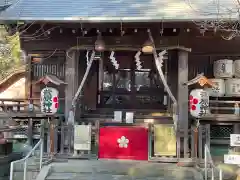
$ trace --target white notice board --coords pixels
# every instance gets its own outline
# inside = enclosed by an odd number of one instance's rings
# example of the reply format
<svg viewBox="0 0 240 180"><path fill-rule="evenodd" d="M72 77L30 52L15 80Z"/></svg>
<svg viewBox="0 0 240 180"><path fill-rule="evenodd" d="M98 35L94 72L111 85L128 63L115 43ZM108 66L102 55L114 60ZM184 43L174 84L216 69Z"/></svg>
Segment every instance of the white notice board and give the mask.
<svg viewBox="0 0 240 180"><path fill-rule="evenodd" d="M239 165L240 163L240 155L234 155L226 154L228 155L224 155L224 163L229 164L235 164Z"/></svg>
<svg viewBox="0 0 240 180"><path fill-rule="evenodd" d="M113 121L116 122L117 122L121 123L122 121L122 111L114 111L114 117Z"/></svg>
<svg viewBox="0 0 240 180"><path fill-rule="evenodd" d="M239 147L240 145L240 134L231 134L230 137L230 145L235 147Z"/></svg>
<svg viewBox="0 0 240 180"><path fill-rule="evenodd" d="M91 125L74 125L74 150L91 150Z"/></svg>

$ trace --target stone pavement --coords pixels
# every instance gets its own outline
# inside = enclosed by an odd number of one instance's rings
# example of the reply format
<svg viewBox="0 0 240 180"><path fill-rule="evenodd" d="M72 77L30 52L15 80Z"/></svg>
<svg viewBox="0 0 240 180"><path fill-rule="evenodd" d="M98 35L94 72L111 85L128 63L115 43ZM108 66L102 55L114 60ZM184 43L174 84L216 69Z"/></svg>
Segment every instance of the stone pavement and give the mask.
<svg viewBox="0 0 240 180"><path fill-rule="evenodd" d="M48 173L47 177L43 179L52 180L85 180L113 180L111 179L120 180L180 180L203 180L202 174L193 168L187 167L179 167L175 164L167 164L149 162L141 161L134 161L112 160L68 160L68 162L56 163L52 163ZM42 179L41 178L38 177L38 180Z"/></svg>

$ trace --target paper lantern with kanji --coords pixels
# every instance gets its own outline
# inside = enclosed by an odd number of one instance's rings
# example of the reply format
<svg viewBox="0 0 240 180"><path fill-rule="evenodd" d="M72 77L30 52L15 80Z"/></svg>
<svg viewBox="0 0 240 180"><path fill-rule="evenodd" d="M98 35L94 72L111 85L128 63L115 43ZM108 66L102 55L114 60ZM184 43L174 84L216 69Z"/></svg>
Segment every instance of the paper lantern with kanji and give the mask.
<svg viewBox="0 0 240 180"><path fill-rule="evenodd" d="M190 113L193 117L200 118L206 116L209 112L209 95L207 91L202 89L195 89L191 91L189 99L190 104Z"/></svg>
<svg viewBox="0 0 240 180"><path fill-rule="evenodd" d="M57 113L58 108L59 106L58 97L59 93L57 89L48 87L47 87L43 89L42 89L41 93L41 97L40 101L41 105L41 112L47 115L51 115Z"/></svg>

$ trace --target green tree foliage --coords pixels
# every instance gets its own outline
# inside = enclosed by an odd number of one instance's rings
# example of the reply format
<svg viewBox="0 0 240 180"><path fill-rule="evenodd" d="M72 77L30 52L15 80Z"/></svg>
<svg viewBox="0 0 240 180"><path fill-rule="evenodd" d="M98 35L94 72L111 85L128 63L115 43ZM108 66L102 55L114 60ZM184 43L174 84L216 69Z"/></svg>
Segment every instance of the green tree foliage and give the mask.
<svg viewBox="0 0 240 180"><path fill-rule="evenodd" d="M21 66L20 55L21 55L20 46L19 37L18 33L15 34L11 36L10 37L4 26L0 26L0 79L4 78L6 76L12 71L20 66Z"/></svg>

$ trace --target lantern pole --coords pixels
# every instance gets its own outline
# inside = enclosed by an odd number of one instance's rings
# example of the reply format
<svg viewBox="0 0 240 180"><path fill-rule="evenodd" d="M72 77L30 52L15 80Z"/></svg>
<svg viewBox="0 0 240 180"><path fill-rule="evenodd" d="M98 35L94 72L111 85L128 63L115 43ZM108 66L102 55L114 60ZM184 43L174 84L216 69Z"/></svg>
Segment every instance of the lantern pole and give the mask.
<svg viewBox="0 0 240 180"><path fill-rule="evenodd" d="M54 136L55 130L54 132L55 127L54 129L54 123L52 118L48 116L48 120L50 128L50 155L53 156L54 154Z"/></svg>
<svg viewBox="0 0 240 180"><path fill-rule="evenodd" d="M47 76L45 77L40 79L38 82L40 82L44 83L45 86L46 87L41 90L41 96L40 100L41 106L41 112L46 115L45 116L48 122L47 142L47 151L50 155L51 157L54 156L55 148L56 147L55 142L55 138L57 141L57 137L55 134L55 121L54 114L57 113L57 112L59 105L58 99L59 95L59 91L55 88L50 87L48 86L49 82L54 83L52 84L58 85L58 83L55 83L51 78ZM59 84L63 82L61 80Z"/></svg>
<svg viewBox="0 0 240 180"><path fill-rule="evenodd" d="M194 146L195 156L197 159L198 151L198 141L199 127L200 123L199 122L199 118L196 118L197 121L196 126L194 129Z"/></svg>

